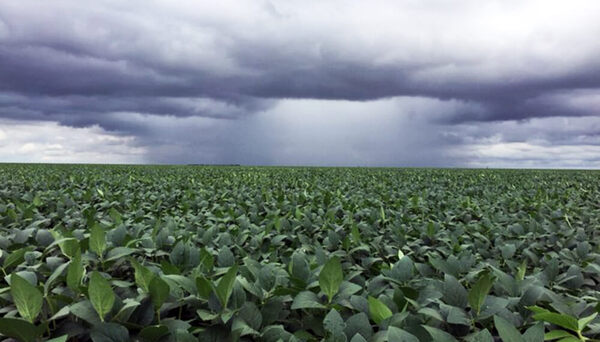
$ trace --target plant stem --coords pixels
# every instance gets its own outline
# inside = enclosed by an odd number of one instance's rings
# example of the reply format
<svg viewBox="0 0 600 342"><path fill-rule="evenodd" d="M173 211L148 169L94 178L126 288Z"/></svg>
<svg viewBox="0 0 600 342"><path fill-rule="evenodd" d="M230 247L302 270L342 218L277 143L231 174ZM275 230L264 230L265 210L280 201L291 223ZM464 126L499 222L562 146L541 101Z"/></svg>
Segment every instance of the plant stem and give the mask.
<svg viewBox="0 0 600 342"><path fill-rule="evenodd" d="M54 307L51 301L48 297L46 297L46 301L49 307L51 313L55 313ZM53 329L56 329L56 323L53 319L52 321ZM48 316L50 316L49 314Z"/></svg>

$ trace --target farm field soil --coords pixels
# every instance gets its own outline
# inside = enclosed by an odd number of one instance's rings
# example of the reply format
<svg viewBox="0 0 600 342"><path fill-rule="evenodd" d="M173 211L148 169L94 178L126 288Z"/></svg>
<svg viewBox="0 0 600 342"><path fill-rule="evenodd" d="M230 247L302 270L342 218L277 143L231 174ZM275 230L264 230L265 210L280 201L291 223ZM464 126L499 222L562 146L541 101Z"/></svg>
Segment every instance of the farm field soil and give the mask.
<svg viewBox="0 0 600 342"><path fill-rule="evenodd" d="M255 167L50 165L4 164L0 166L0 325L0 335L22 341L48 340L61 341L353 341L472 341L537 342L546 339L564 342L600 338L600 320L596 315L600 307L600 171L521 170Z"/></svg>

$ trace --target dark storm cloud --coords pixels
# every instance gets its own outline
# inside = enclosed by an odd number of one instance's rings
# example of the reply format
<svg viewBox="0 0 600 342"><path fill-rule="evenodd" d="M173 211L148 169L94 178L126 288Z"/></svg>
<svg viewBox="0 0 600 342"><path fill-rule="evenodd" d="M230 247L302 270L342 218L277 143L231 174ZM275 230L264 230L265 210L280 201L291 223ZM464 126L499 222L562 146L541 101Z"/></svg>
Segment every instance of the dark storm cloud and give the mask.
<svg viewBox="0 0 600 342"><path fill-rule="evenodd" d="M76 127L88 126L94 124L99 124L108 130L118 130L123 127L116 127L107 114L118 113L125 115L129 113L141 113L159 115L171 115L183 117L190 116L198 116L225 119L235 119L248 113L263 110L269 107L272 101L251 98L222 100L208 97L201 98L197 97L190 98L184 97L143 97L96 95L92 96L76 95L54 96L32 94L26 95L15 93L0 94L0 111L5 118L34 121L39 120L56 121Z"/></svg>
<svg viewBox="0 0 600 342"><path fill-rule="evenodd" d="M299 3L225 3L221 6L187 3L179 9L162 3L134 2L123 4L103 0L92 6L70 1L43 3L31 1L0 3L0 88L4 93L22 96L22 102L3 106L1 115L5 117L24 116L80 124L103 121L102 113L120 112L233 118L270 107L269 99L302 98L363 101L398 96L412 96L459 100L480 105L477 111L451 115L442 119L451 122L520 119L535 117L600 115L598 107L574 108L557 104L551 94L578 89L600 89L600 67L596 58L600 48L594 37L600 33L598 23L584 22L588 45L578 46L581 28L559 21L549 28L524 16L506 24L523 26L523 38L467 17L472 12L484 18L490 14L467 0L451 11L441 2L428 5L376 2L371 6L331 4L319 5L309 12ZM180 98L207 100L203 107L180 102ZM527 16L527 6L512 4L522 11L504 10ZM478 42L490 33L501 36L495 41ZM386 10L398 14L398 23L385 15ZM327 17L327 11L339 11L339 17ZM541 44L546 56L536 50L535 44ZM422 16L403 23L413 13ZM555 12L539 13L544 20ZM591 2L581 2L592 9L598 6ZM562 49L579 49L561 55ZM481 34L471 29L481 24ZM582 10L574 15L589 18ZM433 21L440 14L441 26ZM364 21L364 27L351 26Z"/></svg>
<svg viewBox="0 0 600 342"><path fill-rule="evenodd" d="M600 115L600 23L596 17L600 3L592 0L576 0L568 4L551 1L443 1L346 1L308 2L304 0L272 1L137 1L102 0L91 3L69 0L46 1L0 1L0 119L34 122L45 121L78 128L98 126L114 135L136 137L126 141L136 150L143 147L149 161L188 161L200 154L215 162L336 164L465 165L486 145L509 144L482 156L480 160L506 160L507 151L529 152L514 144L534 138L537 145L599 146L597 119ZM576 128L565 129L560 122L569 117ZM469 144L471 154L450 153ZM407 153L389 146L405 146ZM580 160L594 161L587 154ZM295 130L286 132L287 124Z"/></svg>
<svg viewBox="0 0 600 342"><path fill-rule="evenodd" d="M76 113L89 116L81 121L94 120L97 115L108 112L124 111L181 116L197 115L230 118L268 107L268 99L289 98L303 98L364 101L397 96L414 96L444 99L457 99L481 104L483 110L446 118L450 121L520 119L531 117L600 115L597 107L575 108L563 106L548 95L565 90L600 88L600 74L596 69L576 71L571 74L548 80L487 81L465 78L439 84L414 79L419 70L408 70L391 66L378 68L358 63L346 63L333 59L299 67L292 59L288 64L257 68L247 75L209 75L192 70L187 74L156 66L151 68L136 60L110 60L104 56L76 55L43 47L0 47L0 89L9 94L17 94L27 98L20 104L14 104L19 110L35 110L52 120L56 114ZM215 103L227 103L239 110L203 109L180 103L185 98L214 99ZM236 60L244 61L244 51L236 51ZM39 102L41 96L49 107L31 105ZM7 109L3 115L12 115Z"/></svg>

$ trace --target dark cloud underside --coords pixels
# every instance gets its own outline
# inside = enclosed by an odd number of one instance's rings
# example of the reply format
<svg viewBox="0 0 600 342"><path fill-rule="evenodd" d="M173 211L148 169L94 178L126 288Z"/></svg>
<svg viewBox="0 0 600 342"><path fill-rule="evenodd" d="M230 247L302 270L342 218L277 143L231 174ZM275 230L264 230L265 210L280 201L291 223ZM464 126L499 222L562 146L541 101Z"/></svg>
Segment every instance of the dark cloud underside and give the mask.
<svg viewBox="0 0 600 342"><path fill-rule="evenodd" d="M600 112L600 48L599 2L589 0L560 4L544 1L492 1L485 4L469 0L455 2L375 1L371 3L339 1L308 3L304 1L225 1L216 3L185 1L176 4L160 1L99 1L92 4L73 1L42 2L25 0L0 2L0 118L21 122L53 122L79 128L98 126L113 134L135 137L137 146L145 145L149 161L181 161L196 159L201 144L212 160L227 158L259 163L296 162L275 151L277 143L264 137L259 130L286 122L282 117L305 117L313 122L302 126L307 130L328 127L320 133L338 137L335 151L315 158L317 164L327 164L332 155L346 155L335 160L336 164L360 162L362 157L368 164L470 164L474 155L449 160L447 146L474 144L497 137L508 144L513 139L524 142L537 132L516 136L504 131L505 123L537 120L533 131L567 117L580 126L594 127ZM331 119L344 120L343 113L327 114L341 108L347 111L361 109L360 119L395 123L376 127L393 127L380 142L363 143L335 134L336 124ZM432 152L424 159L391 153L373 161L357 151L372 148L384 148L382 141L401 142L398 134ZM537 139L549 144L575 145L592 141L571 130L563 133L557 127ZM217 127L209 139L180 134L187 124L204 126L203 119ZM317 107L306 108L320 115L299 112L284 103L311 99ZM406 138L406 127L419 127L430 140ZM233 131L238 136L246 135L257 147L250 151L230 136ZM156 125L172 122L173 134L156 134ZM359 131L370 124L363 123L345 128ZM298 158L297 162L311 163L309 152L303 150L309 157ZM599 130L585 133L586 137L600 135ZM354 103L353 110L339 103ZM386 113L370 113L378 108Z"/></svg>

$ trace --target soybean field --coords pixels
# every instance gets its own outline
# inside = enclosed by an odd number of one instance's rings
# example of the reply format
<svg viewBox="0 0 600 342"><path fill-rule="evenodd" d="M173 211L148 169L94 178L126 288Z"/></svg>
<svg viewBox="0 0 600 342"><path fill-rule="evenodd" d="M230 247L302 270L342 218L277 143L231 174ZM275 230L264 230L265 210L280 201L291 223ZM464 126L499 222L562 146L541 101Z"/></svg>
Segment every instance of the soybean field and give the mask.
<svg viewBox="0 0 600 342"><path fill-rule="evenodd" d="M494 342L588 341L600 335L600 171L536 170L342 168L2 164L0 168L0 337L21 341L340 341L440 342L451 341Z"/></svg>

